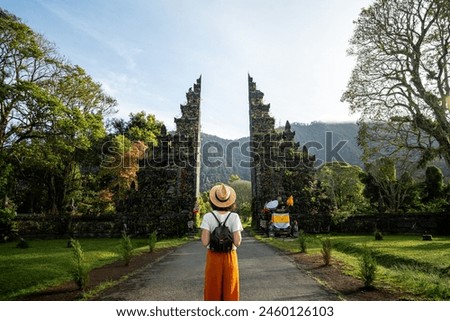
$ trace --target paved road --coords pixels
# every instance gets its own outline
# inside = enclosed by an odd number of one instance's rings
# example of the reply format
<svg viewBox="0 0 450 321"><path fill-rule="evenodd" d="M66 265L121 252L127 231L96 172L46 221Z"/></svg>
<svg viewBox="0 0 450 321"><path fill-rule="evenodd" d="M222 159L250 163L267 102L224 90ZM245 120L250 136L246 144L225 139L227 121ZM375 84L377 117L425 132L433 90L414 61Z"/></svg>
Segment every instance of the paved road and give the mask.
<svg viewBox="0 0 450 321"><path fill-rule="evenodd" d="M313 301L318 300L323 301L338 300L338 297L327 290L305 273L298 269L288 257L279 253L270 247L257 241L251 237L244 237L242 245L238 251L241 287L241 301L248 301ZM152 264L120 284L106 291L99 299L116 301L120 300L135 301L203 301L203 279L205 256L205 250L199 241L193 241L179 248L159 261Z"/></svg>

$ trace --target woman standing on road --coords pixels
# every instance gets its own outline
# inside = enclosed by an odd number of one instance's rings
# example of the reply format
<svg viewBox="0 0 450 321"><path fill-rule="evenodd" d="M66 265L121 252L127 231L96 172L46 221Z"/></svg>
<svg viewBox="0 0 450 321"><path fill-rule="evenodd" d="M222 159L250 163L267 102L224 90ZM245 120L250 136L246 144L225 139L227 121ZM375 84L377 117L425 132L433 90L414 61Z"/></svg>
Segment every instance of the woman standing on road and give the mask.
<svg viewBox="0 0 450 321"><path fill-rule="evenodd" d="M241 243L241 231L243 230L239 215L233 211L235 207L236 195L234 189L224 184L220 184L212 188L210 192L210 201L213 211L204 215L203 220L200 227L202 228L201 239L203 246L208 248L206 259L204 293L204 301L238 301L240 293L239 284L239 274L237 250ZM211 234L219 224L217 220L223 223L228 227L232 234L233 243L231 251L223 252L213 251L210 247Z"/></svg>

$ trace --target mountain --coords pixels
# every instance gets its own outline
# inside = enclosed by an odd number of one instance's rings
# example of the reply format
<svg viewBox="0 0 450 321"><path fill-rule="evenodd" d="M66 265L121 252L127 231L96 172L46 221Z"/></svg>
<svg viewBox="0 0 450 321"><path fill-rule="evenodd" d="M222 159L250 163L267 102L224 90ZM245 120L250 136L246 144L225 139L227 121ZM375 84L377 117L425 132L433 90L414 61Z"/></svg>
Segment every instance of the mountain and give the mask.
<svg viewBox="0 0 450 321"><path fill-rule="evenodd" d="M307 145L310 154L316 155L318 161L317 166L322 165L324 161L329 162L333 160L346 162L353 165L363 166L361 159L362 152L357 143L358 125L355 123L330 123L314 122L310 124L292 123L291 130L296 132L294 139L302 145Z"/></svg>
<svg viewBox="0 0 450 321"><path fill-rule="evenodd" d="M360 159L361 153L356 141L358 126L354 123L327 123L315 122L310 124L292 123L291 130L296 132L294 139L302 145L306 145L310 153L316 155L317 163L318 167L325 161L330 161L333 159L340 161L344 161L353 165L363 166ZM201 157L200 190L205 191L209 189L217 182L227 182L232 174L238 175L242 180L250 180L249 153L249 137L245 137L235 140L226 139L204 133L202 133L201 138L202 144ZM282 127L277 130L283 130Z"/></svg>
<svg viewBox="0 0 450 321"><path fill-rule="evenodd" d="M232 174L238 175L242 180L250 180L250 167L248 166L250 158L247 155L245 150L249 143L249 137L246 137L235 140L224 139L213 135L202 133L201 136L202 147L201 152L200 190L202 191L209 190L216 182L227 182Z"/></svg>

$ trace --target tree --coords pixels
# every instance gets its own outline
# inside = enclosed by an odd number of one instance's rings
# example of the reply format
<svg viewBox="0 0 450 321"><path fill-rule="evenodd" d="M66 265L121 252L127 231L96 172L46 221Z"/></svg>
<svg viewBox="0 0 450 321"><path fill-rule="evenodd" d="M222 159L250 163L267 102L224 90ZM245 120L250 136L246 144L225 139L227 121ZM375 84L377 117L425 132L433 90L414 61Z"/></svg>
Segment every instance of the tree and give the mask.
<svg viewBox="0 0 450 321"><path fill-rule="evenodd" d="M41 210L57 214L64 213L69 205L84 192L82 181L83 176L81 168L96 143L107 134L103 121L105 116L114 111L116 101L104 93L100 84L96 83L81 67L72 65L59 56L54 45L22 23L18 18L0 9L0 160L13 166L15 179L20 181L20 196L29 195L31 200L31 210L34 203L38 203ZM26 202L20 199L20 206L24 207Z"/></svg>
<svg viewBox="0 0 450 321"><path fill-rule="evenodd" d="M136 114L130 113L128 122L122 119L113 119L112 124L113 133L111 139L108 143L102 164L102 169L103 175L110 176L109 191L114 191L118 199L125 199L129 190L138 188L137 174L140 168L140 161L145 157L145 153L149 146L157 146L157 137L161 132L163 123L157 120L155 116L142 111Z"/></svg>
<svg viewBox="0 0 450 321"><path fill-rule="evenodd" d="M425 180L424 184L426 196L424 198L425 201L430 201L439 198L443 196L444 188L444 184L443 175L441 170L435 166L430 166L426 168L425 175Z"/></svg>
<svg viewBox="0 0 450 321"><path fill-rule="evenodd" d="M441 170L435 166L428 166L425 172L425 179L422 185L422 194L423 210L429 212L447 212L450 207L450 185L446 185L444 182L444 177Z"/></svg>
<svg viewBox="0 0 450 321"><path fill-rule="evenodd" d="M352 213L363 207L366 201L363 195L364 185L361 181L360 178L363 171L360 167L351 165L346 163L334 162L332 163L328 163L321 167L318 172L318 177L330 198L334 201L337 211Z"/></svg>
<svg viewBox="0 0 450 321"><path fill-rule="evenodd" d="M402 210L404 211L415 205L416 201L415 190L415 184L410 172L406 170L399 174L398 175L394 160L389 158L380 158L370 164L365 165L367 166L366 174L362 181L366 184L365 195L370 199L373 204L377 206L379 212L386 212L396 213Z"/></svg>
<svg viewBox="0 0 450 321"><path fill-rule="evenodd" d="M139 161L143 159L147 146L143 142L139 141L132 142L122 135L118 135L114 139L113 143L115 152L110 156L107 165L104 162L103 171L112 175L113 177L109 188L114 191L119 200L126 198L128 191L132 189L137 190L138 187L137 174L140 168Z"/></svg>
<svg viewBox="0 0 450 321"><path fill-rule="evenodd" d="M237 174L233 174L231 175L230 176L230 177L228 181L229 184L233 184L232 183L241 179Z"/></svg>
<svg viewBox="0 0 450 321"><path fill-rule="evenodd" d="M232 174L229 180L229 185L235 190L236 194L236 198L237 212L242 215L249 215L248 210L251 206L252 196L251 185L250 181L240 179L238 175Z"/></svg>
<svg viewBox="0 0 450 321"><path fill-rule="evenodd" d="M356 23L356 28L350 43L349 54L356 57L357 61L342 100L349 103L351 111L360 113L359 143L364 149L366 157L378 158L380 154L387 155L399 154L403 156L417 157L423 167L430 160L438 156L444 158L450 168L450 20L450 2L445 0L376 0L369 8L362 10Z"/></svg>
<svg viewBox="0 0 450 321"><path fill-rule="evenodd" d="M58 55L54 47L41 36L35 33L27 26L19 21L19 19L0 9L0 144L0 149L11 146L19 141L39 135L33 130L46 128L49 115L58 103L56 98L47 91L48 86L60 73L59 65L62 59Z"/></svg>
<svg viewBox="0 0 450 321"><path fill-rule="evenodd" d="M101 86L93 81L81 67L66 65L63 72L46 90L54 97L55 103L45 120L46 124L45 128L32 128L33 137L16 142L11 148L12 154L18 161L17 177L23 181L27 182L30 190L38 186L42 187L36 191L41 197L46 199L42 209L54 214L62 214L73 203L81 200L85 191L83 187L83 176L80 169L84 166L95 166L95 164L85 164L85 160L91 152L94 145L107 135L103 120L104 116L115 106L115 100L103 93ZM29 210L34 211L33 204L29 204L33 207Z"/></svg>
<svg viewBox="0 0 450 321"><path fill-rule="evenodd" d="M9 181L11 176L12 168L11 164L6 164L2 162L0 165L0 226L4 227L6 226L10 229L10 221L14 218L16 214L15 209L15 205L8 198L8 190L10 186ZM4 237L6 236L0 233L0 237Z"/></svg>
<svg viewBox="0 0 450 321"><path fill-rule="evenodd" d="M135 114L130 112L129 119L127 122L122 119L114 119L112 122L112 126L115 133L119 135L124 135L128 139L133 142L138 141L142 142L148 146L152 144L156 145L157 141L157 136L160 134L163 123L157 120L153 114L147 114L143 111L142 111Z"/></svg>

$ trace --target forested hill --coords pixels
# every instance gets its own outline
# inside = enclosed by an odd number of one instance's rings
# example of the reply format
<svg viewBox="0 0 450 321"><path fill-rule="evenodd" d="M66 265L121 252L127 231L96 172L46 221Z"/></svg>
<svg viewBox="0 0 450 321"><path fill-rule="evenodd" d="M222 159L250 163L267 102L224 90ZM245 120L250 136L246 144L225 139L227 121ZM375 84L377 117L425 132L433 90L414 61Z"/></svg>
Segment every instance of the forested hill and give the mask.
<svg viewBox="0 0 450 321"><path fill-rule="evenodd" d="M334 156L343 158L341 160L353 165L363 166L361 159L360 159L362 151L357 144L358 127L356 123L328 123L314 122L310 124L291 123L291 130L295 132L295 140L301 144L307 146L311 154L314 154L319 161L331 161Z"/></svg>
<svg viewBox="0 0 450 321"><path fill-rule="evenodd" d="M360 158L361 152L357 145L356 139L358 127L355 123L323 123L316 122L309 124L292 123L291 128L295 133L295 139L302 145L306 145L309 149L310 153L315 155L318 160L318 166L323 161L338 157L342 160L351 164L362 166ZM249 156L248 149L249 137L244 137L237 140L230 140L207 134L202 132L202 154L200 187L202 191L208 190L215 183L220 181L227 182L231 174L237 174L241 179L250 180Z"/></svg>
<svg viewBox="0 0 450 321"><path fill-rule="evenodd" d="M200 190L203 191L210 189L216 182L227 182L232 173L238 175L241 179L250 180L250 169L248 165L250 158L246 155L250 154L244 150L249 142L249 137L246 137L235 140L224 139L219 137L203 133L202 132L201 141L202 143L201 158Z"/></svg>

